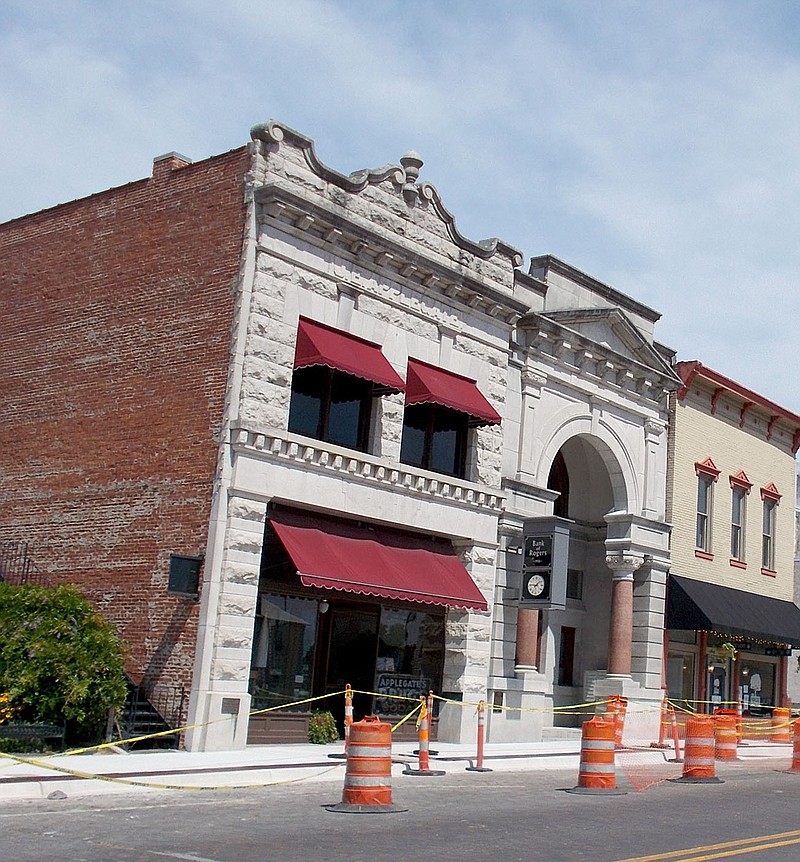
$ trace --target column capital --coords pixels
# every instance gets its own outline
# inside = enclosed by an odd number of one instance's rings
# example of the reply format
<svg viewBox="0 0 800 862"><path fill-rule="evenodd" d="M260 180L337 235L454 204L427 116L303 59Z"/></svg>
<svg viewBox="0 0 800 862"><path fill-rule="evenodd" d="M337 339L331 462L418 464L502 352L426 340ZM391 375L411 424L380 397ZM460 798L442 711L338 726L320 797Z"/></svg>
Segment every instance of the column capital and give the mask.
<svg viewBox="0 0 800 862"><path fill-rule="evenodd" d="M606 556L605 561L606 565L612 572L612 580L633 580L633 572L642 566L645 560L644 556L623 552L611 554Z"/></svg>

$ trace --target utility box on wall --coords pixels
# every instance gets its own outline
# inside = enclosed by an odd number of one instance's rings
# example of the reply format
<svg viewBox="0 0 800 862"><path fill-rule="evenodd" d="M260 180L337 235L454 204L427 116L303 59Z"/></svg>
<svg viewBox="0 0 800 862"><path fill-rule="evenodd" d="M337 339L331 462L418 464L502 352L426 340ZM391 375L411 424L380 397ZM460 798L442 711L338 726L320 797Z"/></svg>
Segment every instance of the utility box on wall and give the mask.
<svg viewBox="0 0 800 862"><path fill-rule="evenodd" d="M553 516L548 517L527 519L523 525L523 554L522 577L519 599L521 607L563 609L566 605L567 581L567 568L569 553L570 520Z"/></svg>

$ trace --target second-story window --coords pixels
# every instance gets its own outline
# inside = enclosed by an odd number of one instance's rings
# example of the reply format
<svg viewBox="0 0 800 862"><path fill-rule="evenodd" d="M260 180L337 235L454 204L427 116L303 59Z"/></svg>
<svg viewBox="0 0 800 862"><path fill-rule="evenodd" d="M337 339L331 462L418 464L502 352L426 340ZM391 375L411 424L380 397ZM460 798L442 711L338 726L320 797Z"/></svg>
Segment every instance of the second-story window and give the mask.
<svg viewBox="0 0 800 862"><path fill-rule="evenodd" d="M713 486L713 479L705 475L700 475L698 479L697 502L696 541L696 548L706 552L711 552L710 530L710 520L712 508Z"/></svg>
<svg viewBox="0 0 800 862"><path fill-rule="evenodd" d="M743 470L729 477L731 492L731 540L730 561L732 565L744 568L746 564L746 521L747 499L752 485Z"/></svg>
<svg viewBox="0 0 800 862"><path fill-rule="evenodd" d="M319 323L301 318L298 325L288 424L289 431L337 445L367 452L370 441L370 423L375 398L385 393L404 391L405 384L381 352L380 346Z"/></svg>
<svg viewBox="0 0 800 862"><path fill-rule="evenodd" d="M762 571L773 574L776 570L776 512L781 496L774 484L761 488L762 506Z"/></svg>
<svg viewBox="0 0 800 862"><path fill-rule="evenodd" d="M403 463L462 478L466 478L469 429L474 426L499 424L502 419L479 390L475 381L417 360L408 359L406 395L400 458Z"/></svg>
<svg viewBox="0 0 800 862"><path fill-rule="evenodd" d="M296 369L293 375L288 430L341 446L366 451L369 440L369 422L372 404L373 386L371 382L325 367L316 367Z"/></svg>
<svg viewBox="0 0 800 862"><path fill-rule="evenodd" d="M762 550L762 568L772 571L775 571L775 550L774 546L775 534L775 510L776 504L774 500L766 499L763 502Z"/></svg>
<svg viewBox="0 0 800 862"><path fill-rule="evenodd" d="M745 558L744 547L744 533L746 498L746 489L735 484L732 488L731 511L731 559L736 561L743 562Z"/></svg>
<svg viewBox="0 0 800 862"><path fill-rule="evenodd" d="M710 557L712 553L712 529L713 495L714 483L720 474L710 458L703 462L695 464L695 471L697 475L696 533L696 552L698 556Z"/></svg>
<svg viewBox="0 0 800 862"><path fill-rule="evenodd" d="M400 460L404 463L430 470L460 477L465 475L468 426L468 417L464 414L448 408L433 404L407 405L405 410Z"/></svg>

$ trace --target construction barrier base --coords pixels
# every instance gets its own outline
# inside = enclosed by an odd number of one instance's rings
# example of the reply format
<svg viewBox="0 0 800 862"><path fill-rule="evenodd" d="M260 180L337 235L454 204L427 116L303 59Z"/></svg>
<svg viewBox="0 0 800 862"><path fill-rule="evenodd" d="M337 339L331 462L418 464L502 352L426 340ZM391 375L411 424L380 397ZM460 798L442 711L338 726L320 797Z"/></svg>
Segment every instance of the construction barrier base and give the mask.
<svg viewBox="0 0 800 862"><path fill-rule="evenodd" d="M428 770L418 769L411 769L407 768L402 771L401 775L424 776L441 776L446 774L445 771L426 769Z"/></svg>
<svg viewBox="0 0 800 862"><path fill-rule="evenodd" d="M407 812L409 810L395 804L377 805L365 805L346 803L342 802L323 806L327 810L336 813L359 814L374 814L397 813Z"/></svg>
<svg viewBox="0 0 800 862"><path fill-rule="evenodd" d="M427 753L431 756L436 756L440 753L439 752L438 750L429 749ZM417 756L420 754L420 750L415 748L412 752L413 755Z"/></svg>
<svg viewBox="0 0 800 862"><path fill-rule="evenodd" d="M344 753L330 753L326 756L331 759L346 759L347 755L347 754L343 752Z"/></svg>
<svg viewBox="0 0 800 862"><path fill-rule="evenodd" d="M627 795L627 791L614 788L603 789L605 788L585 788L578 786L572 788L565 788L564 791L571 794L590 795Z"/></svg>
<svg viewBox="0 0 800 862"><path fill-rule="evenodd" d="M467 767L466 766L465 771L480 772L490 772L494 771L491 768L474 766L471 765Z"/></svg>
<svg viewBox="0 0 800 862"><path fill-rule="evenodd" d="M720 784L725 782L717 777L703 777L693 778L689 776L683 776L679 778L669 779L666 780L675 783L702 784Z"/></svg>

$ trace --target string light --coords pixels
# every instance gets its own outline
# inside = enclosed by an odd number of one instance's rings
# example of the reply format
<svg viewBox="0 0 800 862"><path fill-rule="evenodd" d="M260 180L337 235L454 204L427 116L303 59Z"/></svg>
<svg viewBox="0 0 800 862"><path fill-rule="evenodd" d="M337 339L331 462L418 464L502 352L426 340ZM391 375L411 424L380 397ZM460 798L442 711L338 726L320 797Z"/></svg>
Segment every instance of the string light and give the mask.
<svg viewBox="0 0 800 862"><path fill-rule="evenodd" d="M757 644L761 646L774 646L780 648L791 648L791 646L783 642L772 639L764 639L752 636L747 637L734 635L725 632L721 632L714 630L698 630L722 639L731 641L734 645L743 644Z"/></svg>

